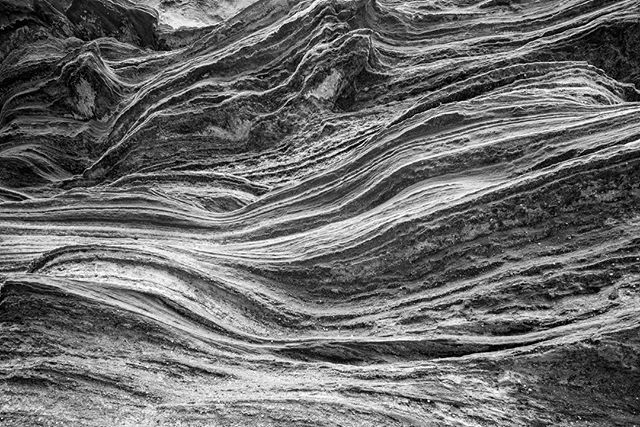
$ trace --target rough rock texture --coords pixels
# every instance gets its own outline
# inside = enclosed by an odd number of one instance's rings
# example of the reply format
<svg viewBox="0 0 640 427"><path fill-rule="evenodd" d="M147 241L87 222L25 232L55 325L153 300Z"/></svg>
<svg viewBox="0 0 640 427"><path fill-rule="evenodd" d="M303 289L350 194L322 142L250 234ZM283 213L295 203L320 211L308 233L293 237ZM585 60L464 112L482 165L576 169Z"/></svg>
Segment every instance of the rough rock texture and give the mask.
<svg viewBox="0 0 640 427"><path fill-rule="evenodd" d="M0 424L4 426L45 425L153 425L530 426L563 425L640 425L640 0L456 0L420 1L380 0L131 2L127 0L0 0L0 353Z"/></svg>

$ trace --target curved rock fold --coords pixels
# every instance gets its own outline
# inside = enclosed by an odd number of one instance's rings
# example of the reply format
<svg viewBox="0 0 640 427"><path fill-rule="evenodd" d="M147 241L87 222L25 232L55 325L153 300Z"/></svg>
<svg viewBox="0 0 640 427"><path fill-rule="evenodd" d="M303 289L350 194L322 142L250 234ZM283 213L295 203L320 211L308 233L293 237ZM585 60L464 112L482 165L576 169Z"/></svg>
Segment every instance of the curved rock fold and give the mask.
<svg viewBox="0 0 640 427"><path fill-rule="evenodd" d="M227 1L39 0L31 2L0 0L0 309L0 425L463 425L636 425L640 420L640 6L637 0L506 1L288 0Z"/></svg>

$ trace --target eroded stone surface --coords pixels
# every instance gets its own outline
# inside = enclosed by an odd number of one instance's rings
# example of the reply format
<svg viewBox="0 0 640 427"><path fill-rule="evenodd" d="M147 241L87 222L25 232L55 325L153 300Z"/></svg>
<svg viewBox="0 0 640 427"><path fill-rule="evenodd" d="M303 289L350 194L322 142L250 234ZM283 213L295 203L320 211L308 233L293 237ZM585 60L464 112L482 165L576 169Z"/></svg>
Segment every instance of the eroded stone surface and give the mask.
<svg viewBox="0 0 640 427"><path fill-rule="evenodd" d="M0 299L0 425L341 425L345 426L640 425L640 297L640 109L639 48L640 3L636 1L445 1L348 0L227 2L21 1L0 0Z"/></svg>

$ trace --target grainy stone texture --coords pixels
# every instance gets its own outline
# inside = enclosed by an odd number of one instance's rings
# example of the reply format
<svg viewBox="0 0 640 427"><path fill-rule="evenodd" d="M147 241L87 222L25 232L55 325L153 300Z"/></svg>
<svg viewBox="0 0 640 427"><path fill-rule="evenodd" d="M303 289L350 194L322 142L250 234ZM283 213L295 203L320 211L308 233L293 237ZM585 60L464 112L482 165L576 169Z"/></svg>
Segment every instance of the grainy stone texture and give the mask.
<svg viewBox="0 0 640 427"><path fill-rule="evenodd" d="M284 0L234 1L0 0L0 425L341 426L631 426L640 420L640 1L575 0L515 1Z"/></svg>

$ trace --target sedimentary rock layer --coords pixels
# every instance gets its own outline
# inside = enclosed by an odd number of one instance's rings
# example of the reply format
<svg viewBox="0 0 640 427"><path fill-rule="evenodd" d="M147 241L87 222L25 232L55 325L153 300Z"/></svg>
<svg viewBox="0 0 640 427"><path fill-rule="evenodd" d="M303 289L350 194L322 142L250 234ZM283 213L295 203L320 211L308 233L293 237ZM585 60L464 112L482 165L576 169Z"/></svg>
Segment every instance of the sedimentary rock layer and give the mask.
<svg viewBox="0 0 640 427"><path fill-rule="evenodd" d="M341 425L346 426L627 425L640 424L640 4L639 0L447 1L354 0L131 3L126 0L54 1L0 0L0 425Z"/></svg>

